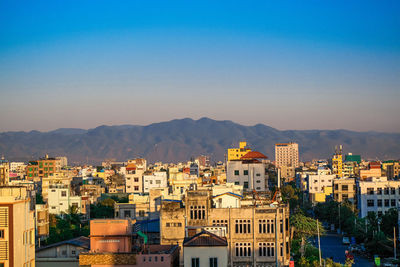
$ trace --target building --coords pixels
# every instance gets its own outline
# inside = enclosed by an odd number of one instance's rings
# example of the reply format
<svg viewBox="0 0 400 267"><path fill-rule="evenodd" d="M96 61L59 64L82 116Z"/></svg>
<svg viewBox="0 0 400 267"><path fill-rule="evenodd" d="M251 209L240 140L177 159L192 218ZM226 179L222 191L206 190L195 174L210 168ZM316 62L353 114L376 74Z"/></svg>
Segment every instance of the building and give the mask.
<svg viewBox="0 0 400 267"><path fill-rule="evenodd" d="M88 252L90 248L90 238L82 236L75 238L59 242L45 246L39 247L36 250L36 267L55 267L53 266L62 267L79 267L79 257L80 253L84 252Z"/></svg>
<svg viewBox="0 0 400 267"><path fill-rule="evenodd" d="M138 159L134 160L131 160L126 167L125 181L126 187L126 193L143 193L143 177L144 173L146 170L146 160L142 159Z"/></svg>
<svg viewBox="0 0 400 267"><path fill-rule="evenodd" d="M159 188L163 188L168 186L168 183L167 172L153 172L152 174L144 175L143 178L144 187L143 191L146 193L147 193L152 189Z"/></svg>
<svg viewBox="0 0 400 267"><path fill-rule="evenodd" d="M335 178L337 179L333 179L333 192L334 200L338 202L341 202L348 201L352 203L356 203L356 179L354 178Z"/></svg>
<svg viewBox="0 0 400 267"><path fill-rule="evenodd" d="M247 148L247 142L239 142L239 148L232 148L228 149L227 154L227 161L236 160L238 160L243 156L249 152L251 152L251 149Z"/></svg>
<svg viewBox="0 0 400 267"><path fill-rule="evenodd" d="M360 177L361 179L365 179L371 177L380 177L382 176L381 163L379 162L370 162L368 165L368 169L364 169L360 170Z"/></svg>
<svg viewBox="0 0 400 267"><path fill-rule="evenodd" d="M5 160L3 157L0 161L0 185L7 185L9 182L9 170L10 172L9 162Z"/></svg>
<svg viewBox="0 0 400 267"><path fill-rule="evenodd" d="M238 160L232 160L227 162L227 183L232 183L243 186L243 191L267 191L268 179L267 164L265 160L268 157L257 151L253 151L247 153Z"/></svg>
<svg viewBox="0 0 400 267"><path fill-rule="evenodd" d="M183 243L184 257L184 267L205 266L215 267L220 266L228 266L228 245L226 237L221 237L207 231L203 231L193 236L185 238Z"/></svg>
<svg viewBox="0 0 400 267"><path fill-rule="evenodd" d="M2 186L0 189L0 232L1 236L0 243L0 265L7 267L20 266L35 266L35 228L34 211L31 210L29 196L26 188L22 186Z"/></svg>
<svg viewBox="0 0 400 267"><path fill-rule="evenodd" d="M282 166L291 167L295 168L299 166L299 153L298 144L293 142L289 142L291 143L281 143L275 144L275 164L278 168Z"/></svg>
<svg viewBox="0 0 400 267"><path fill-rule="evenodd" d="M357 188L358 206L360 217L364 217L368 215L368 213L373 212L379 215L383 214L392 208L396 209L399 207L400 193L400 181L391 181L384 177L370 177L363 180L357 181Z"/></svg>
<svg viewBox="0 0 400 267"><path fill-rule="evenodd" d="M176 244L163 246L161 245L147 245L143 248L136 250L132 247L132 239L133 231L131 219L97 219L90 221L90 251L81 253L79 257L79 265L97 267L104 266L141 266L139 267L153 266L166 267L179 266L179 248Z"/></svg>
<svg viewBox="0 0 400 267"><path fill-rule="evenodd" d="M36 236L39 240L39 244L40 244L40 240L49 236L49 214L48 205L46 204L36 204L35 207L35 216Z"/></svg>
<svg viewBox="0 0 400 267"><path fill-rule="evenodd" d="M160 219L160 240L161 244L178 244L182 246L185 238L193 236L199 232L204 228L214 228L226 229L220 232L226 232L226 238L228 245L228 266L268 266L275 265L277 259L282 266L289 264L290 254L289 213L289 209L288 205L280 204L275 206L271 205L260 206L250 205L244 206L242 203L241 208L214 208L212 204L212 195L211 190L205 189L197 189L199 190L186 192L184 202L174 201L163 201Z"/></svg>
<svg viewBox="0 0 400 267"><path fill-rule="evenodd" d="M319 167L316 174L311 174L307 175L307 189L310 199L313 203L318 202L325 202L327 196L331 196L332 192L333 181L336 177L336 175L332 174L330 169L326 167Z"/></svg>
<svg viewBox="0 0 400 267"><path fill-rule="evenodd" d="M333 174L334 174L338 177L343 177L343 162L342 149L342 145L338 146L335 147L335 153L332 158L331 162L332 170Z"/></svg>
<svg viewBox="0 0 400 267"><path fill-rule="evenodd" d="M396 178L400 178L400 163L398 162L393 162L393 164L388 165L386 169L386 174L388 178L389 179L391 180Z"/></svg>
<svg viewBox="0 0 400 267"><path fill-rule="evenodd" d="M29 162L27 167L26 168L26 173L27 179L31 180L39 177L40 178L46 178L52 176L56 173L60 172L61 168L60 167L60 161L55 158L49 158L47 154L45 157L40 159L40 160L35 161L31 161Z"/></svg>
<svg viewBox="0 0 400 267"><path fill-rule="evenodd" d="M70 187L65 185L52 185L49 189L48 197L49 213L52 214L56 214L69 213L69 207L75 208L78 213L89 215L89 200L83 201L81 196L75 196L71 195Z"/></svg>

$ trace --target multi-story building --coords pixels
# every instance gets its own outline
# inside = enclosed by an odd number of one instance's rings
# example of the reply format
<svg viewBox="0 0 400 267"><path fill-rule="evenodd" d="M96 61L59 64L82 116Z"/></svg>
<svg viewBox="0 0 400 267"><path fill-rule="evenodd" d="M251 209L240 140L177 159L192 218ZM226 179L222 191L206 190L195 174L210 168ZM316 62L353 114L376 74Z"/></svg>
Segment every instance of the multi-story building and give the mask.
<svg viewBox="0 0 400 267"><path fill-rule="evenodd" d="M268 157L257 151L252 151L243 156L238 160L232 160L227 162L227 183L232 183L243 186L243 191L250 191L254 190L259 191L267 191L268 179L267 164L265 160Z"/></svg>
<svg viewBox="0 0 400 267"><path fill-rule="evenodd" d="M52 214L57 214L68 213L70 207L76 208L78 213L87 214L88 207L87 206L89 201L82 201L82 196L75 196L71 195L71 191L69 186L63 185L53 185L49 187L48 197L49 213Z"/></svg>
<svg viewBox="0 0 400 267"><path fill-rule="evenodd" d="M65 186L70 186L72 179L72 177L67 177L57 174L53 175L46 178L42 178L41 189L42 196L44 200L47 200L49 191L49 187L54 186L62 185Z"/></svg>
<svg viewBox="0 0 400 267"><path fill-rule="evenodd" d="M342 145L338 146L335 147L335 153L332 158L331 160L332 172L338 177L343 177L343 160L342 149Z"/></svg>
<svg viewBox="0 0 400 267"><path fill-rule="evenodd" d="M134 159L136 160L132 160L128 161L128 165L126 167L125 181L126 187L126 193L143 193L143 175L146 170L146 160L142 159Z"/></svg>
<svg viewBox="0 0 400 267"><path fill-rule="evenodd" d="M5 160L3 157L0 161L0 185L7 185L9 182L9 170L10 172L9 162Z"/></svg>
<svg viewBox="0 0 400 267"><path fill-rule="evenodd" d="M337 175L332 174L330 169L326 167L319 167L316 175L307 175L307 190L309 194L310 199L313 203L318 202L325 202L327 196L328 196L333 193L332 192L333 180L336 176Z"/></svg>
<svg viewBox="0 0 400 267"><path fill-rule="evenodd" d="M1 237L0 242L0 265L7 267L20 266L35 266L35 228L34 211L31 210L29 196L26 188L22 186L2 186L0 189L0 233Z"/></svg>
<svg viewBox="0 0 400 267"><path fill-rule="evenodd" d="M364 217L368 215L368 213L373 212L377 213L379 215L383 214L390 209L399 207L400 193L400 181L391 181L384 177L370 177L363 180L357 181L357 188L358 206L360 217Z"/></svg>
<svg viewBox="0 0 400 267"><path fill-rule="evenodd" d="M388 178L388 179L393 180L391 179L399 178L400 176L400 163L398 162L393 162L393 164L388 165L386 169L386 174Z"/></svg>
<svg viewBox="0 0 400 267"><path fill-rule="evenodd" d="M240 208L214 208L212 205L211 190L205 189L201 190L195 191L187 191L183 202L173 201L164 201L161 211L160 222L160 240L161 244L178 244L182 246L185 237L190 237L196 234L204 228L218 228L225 229L226 237L228 245L228 266L268 266L275 265L277 259L281 266L289 264L290 254L289 221L289 206L282 204L276 206L270 205L264 206L246 205L242 204Z"/></svg>
<svg viewBox="0 0 400 267"><path fill-rule="evenodd" d="M60 165L59 161L55 158L49 158L47 154L45 157L40 159L40 160L35 161L31 161L29 162L27 167L26 168L26 174L27 178L31 180L37 178L46 178L54 175L55 173L60 172Z"/></svg>
<svg viewBox="0 0 400 267"><path fill-rule="evenodd" d="M335 178L337 179L333 179L333 192L334 200L338 202L342 202L347 201L354 203L356 202L356 183L355 178Z"/></svg>
<svg viewBox="0 0 400 267"><path fill-rule="evenodd" d="M299 166L299 153L298 144L293 142L289 142L291 143L281 143L275 144L275 163L276 167L286 166L287 167L291 167L295 168Z"/></svg>
<svg viewBox="0 0 400 267"><path fill-rule="evenodd" d="M49 212L48 205L46 204L36 204L35 207L35 216L36 222L35 220L36 232L36 236L39 240L44 239L44 238L49 236Z"/></svg>
<svg viewBox="0 0 400 267"><path fill-rule="evenodd" d="M163 188L168 186L167 172L153 172L152 174L144 175L143 176L144 189L142 190L146 193L148 193L151 189L158 188Z"/></svg>
<svg viewBox="0 0 400 267"><path fill-rule="evenodd" d="M247 148L247 142L239 142L239 148L232 148L228 149L227 154L227 161L236 160L238 160L243 156L249 152L251 152L251 149Z"/></svg>

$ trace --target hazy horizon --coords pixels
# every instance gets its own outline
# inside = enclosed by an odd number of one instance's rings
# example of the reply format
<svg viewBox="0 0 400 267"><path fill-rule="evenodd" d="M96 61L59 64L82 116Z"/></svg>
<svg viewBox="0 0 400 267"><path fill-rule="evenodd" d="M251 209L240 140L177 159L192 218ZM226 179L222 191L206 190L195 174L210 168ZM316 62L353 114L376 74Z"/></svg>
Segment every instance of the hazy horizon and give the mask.
<svg viewBox="0 0 400 267"><path fill-rule="evenodd" d="M245 125L264 124L280 130L343 129L358 131L400 132L400 1L375 2L371 1L310 1L270 2L264 1L244 2L180 2L148 1L144 2L104 1L70 1L62 5L53 1L23 2L4 1L0 5L0 132L37 130L46 131L62 128L94 128L101 125L144 125L188 117L196 119L207 117L218 120L228 120Z"/></svg>

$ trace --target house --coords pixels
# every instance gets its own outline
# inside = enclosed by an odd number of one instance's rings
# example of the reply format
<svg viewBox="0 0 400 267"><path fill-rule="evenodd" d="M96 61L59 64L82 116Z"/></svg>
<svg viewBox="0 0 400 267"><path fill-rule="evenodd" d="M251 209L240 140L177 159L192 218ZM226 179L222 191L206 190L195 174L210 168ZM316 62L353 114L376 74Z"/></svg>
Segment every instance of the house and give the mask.
<svg viewBox="0 0 400 267"><path fill-rule="evenodd" d="M85 252L89 251L90 247L90 241L88 237L81 236L76 238L59 242L46 246L40 247L36 249L36 267L51 267L55 266L60 267L79 267L79 255L81 252Z"/></svg>
<svg viewBox="0 0 400 267"><path fill-rule="evenodd" d="M225 237L220 237L212 233L205 231L203 231L193 236L186 238L183 243L184 265L186 267L204 267L208 266L213 267L228 267L228 245L227 241Z"/></svg>

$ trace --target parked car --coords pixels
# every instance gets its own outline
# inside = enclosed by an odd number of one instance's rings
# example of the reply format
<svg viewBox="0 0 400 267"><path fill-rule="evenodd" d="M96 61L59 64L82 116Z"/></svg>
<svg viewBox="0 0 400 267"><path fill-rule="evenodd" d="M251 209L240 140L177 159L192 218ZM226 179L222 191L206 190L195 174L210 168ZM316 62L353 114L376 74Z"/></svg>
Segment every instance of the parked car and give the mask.
<svg viewBox="0 0 400 267"><path fill-rule="evenodd" d="M349 237L343 237L342 242L343 244L348 245L350 244L350 240Z"/></svg>

